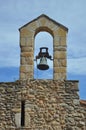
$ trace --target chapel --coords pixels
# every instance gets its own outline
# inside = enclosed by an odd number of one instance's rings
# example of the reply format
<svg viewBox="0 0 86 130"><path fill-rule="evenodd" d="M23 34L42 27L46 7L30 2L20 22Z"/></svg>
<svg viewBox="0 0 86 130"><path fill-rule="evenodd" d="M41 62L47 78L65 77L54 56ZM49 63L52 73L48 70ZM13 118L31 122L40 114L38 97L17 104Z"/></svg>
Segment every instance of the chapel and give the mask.
<svg viewBox="0 0 86 130"><path fill-rule="evenodd" d="M29 22L23 26L19 28L20 38L20 72L19 79L14 82L1 82L0 85L0 130L86 130L86 101L82 100L81 101L78 92L79 94L79 81L77 80L67 80L67 38L68 28L56 21L44 14L42 14L33 20ZM39 52L34 56L35 47L34 47L36 35L41 32L47 32L52 36L53 40L53 55L50 54L49 49L48 47L44 46L43 45L40 49L38 44L37 48L38 47L39 48ZM46 72L49 68L50 70L50 66L48 63L49 59L52 62L53 66L53 78L51 79L38 79L40 78L35 79L34 76L34 65L36 61L37 63L36 70L37 68L39 72L40 70L40 76L44 71Z"/></svg>

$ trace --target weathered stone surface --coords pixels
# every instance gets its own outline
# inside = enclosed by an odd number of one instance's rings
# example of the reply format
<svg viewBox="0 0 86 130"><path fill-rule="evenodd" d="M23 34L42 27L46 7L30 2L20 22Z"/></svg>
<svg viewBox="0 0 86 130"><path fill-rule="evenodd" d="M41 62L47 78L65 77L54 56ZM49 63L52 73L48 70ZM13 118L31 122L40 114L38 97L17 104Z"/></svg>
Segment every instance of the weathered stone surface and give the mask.
<svg viewBox="0 0 86 130"><path fill-rule="evenodd" d="M67 29L63 26L58 23L57 23L49 18L43 15L43 16L38 18L27 24L20 29L20 39L21 55L21 66L26 64L27 65L32 65L32 68L34 68L33 60L32 62L31 59L34 60L34 43L36 34L40 32L40 31L44 31L48 32L52 35L53 39L53 48L54 52L53 50L54 62L53 60L55 67L62 67L66 68L66 39ZM63 75L67 75L66 74L66 69L64 69L65 71L62 71L62 69L59 69L59 73L56 68L54 68L54 72L56 72L52 75L54 75L55 80L62 80L66 79L66 76L62 76L62 74L63 73L64 73ZM25 71L23 72L25 76L22 76L22 69L20 69L20 79L22 80L23 77L26 77L26 79L33 79L34 76L33 76L32 72L27 71L27 72ZM58 72L61 76L59 77L55 75L58 75ZM58 60L56 61L60 63L56 63L55 64L55 60ZM63 60L59 62L59 58ZM28 68L29 70L29 67Z"/></svg>
<svg viewBox="0 0 86 130"><path fill-rule="evenodd" d="M61 28L59 28L58 33L59 36L63 36L66 37L66 31Z"/></svg>
<svg viewBox="0 0 86 130"><path fill-rule="evenodd" d="M64 67L55 67L55 72L58 73L65 73L66 72L66 68Z"/></svg>
<svg viewBox="0 0 86 130"><path fill-rule="evenodd" d="M28 51L29 52L25 51L27 52L23 52L22 51L21 56L26 57L32 57L33 55L33 53Z"/></svg>
<svg viewBox="0 0 86 130"><path fill-rule="evenodd" d="M77 130L85 130L86 124L85 116L83 113L85 113L85 110L80 106L79 99L75 98L77 94L77 91L76 90L72 92L71 90L72 86L75 86L76 89L77 81L68 81L48 80L26 80L24 81L18 81L11 83L1 83L0 86L0 102L0 127L1 129L10 130L21 130L19 129L29 130L27 129L34 130L38 129L45 130L43 129L49 130L58 129L62 130L63 129L71 129L75 130L75 126ZM25 126L22 128L21 125L21 102L22 100L25 101ZM69 88L69 90L67 91L65 90ZM76 107L77 105L77 109Z"/></svg>
<svg viewBox="0 0 86 130"><path fill-rule="evenodd" d="M54 69L54 80L58 80L56 79L61 80L67 79L66 78L66 74L64 73L56 73Z"/></svg>
<svg viewBox="0 0 86 130"><path fill-rule="evenodd" d="M21 52L32 52L34 50L32 49L34 48L25 46L21 48Z"/></svg>
<svg viewBox="0 0 86 130"><path fill-rule="evenodd" d="M66 59L66 52L64 51L58 51L54 53L54 58L57 59Z"/></svg>
<svg viewBox="0 0 86 130"><path fill-rule="evenodd" d="M33 36L33 32L27 29L28 28L24 28L20 31L21 33L21 37L27 37L25 36L32 37Z"/></svg>
<svg viewBox="0 0 86 130"><path fill-rule="evenodd" d="M18 81L6 83L0 83L0 130L86 130L86 106L81 105L79 101L78 88L78 81L66 81L66 38L67 28L58 23L57 23L46 16L42 15L42 17L40 17L27 24L20 29L20 39L21 55L20 76L20 80ZM45 31L50 33L53 37L54 55L54 59L53 63L54 67L54 76L53 80L33 80L33 66L34 66L33 62L34 56L33 57L34 51L34 39L36 34L41 31ZM24 119L24 126L21 126L21 120Z"/></svg>

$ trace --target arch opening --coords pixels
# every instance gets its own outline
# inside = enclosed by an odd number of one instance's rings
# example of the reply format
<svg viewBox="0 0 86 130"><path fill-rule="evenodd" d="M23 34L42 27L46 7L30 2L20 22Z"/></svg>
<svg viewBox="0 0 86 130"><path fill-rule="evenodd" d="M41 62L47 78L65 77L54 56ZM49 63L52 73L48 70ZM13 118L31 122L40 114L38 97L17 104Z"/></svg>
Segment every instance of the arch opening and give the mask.
<svg viewBox="0 0 86 130"><path fill-rule="evenodd" d="M35 37L34 52L34 59L36 59L36 55L37 56L39 52L41 47L47 47L48 49L49 54L50 56L51 54L52 58L53 59L53 38L51 34L45 31L41 31L37 33ZM49 60L51 59L47 59L47 64L49 65L49 69L47 70L40 70L37 68L37 64L41 63L40 62L40 59L36 60L38 61L34 61L34 79L53 79L53 60Z"/></svg>

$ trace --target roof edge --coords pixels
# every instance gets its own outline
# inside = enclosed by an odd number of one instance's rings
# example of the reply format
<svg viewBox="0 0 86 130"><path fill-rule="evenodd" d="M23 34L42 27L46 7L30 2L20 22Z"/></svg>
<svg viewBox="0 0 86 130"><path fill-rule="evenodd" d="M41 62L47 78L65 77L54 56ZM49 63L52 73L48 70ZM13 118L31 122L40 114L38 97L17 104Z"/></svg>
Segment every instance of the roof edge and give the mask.
<svg viewBox="0 0 86 130"><path fill-rule="evenodd" d="M83 105L85 105L86 107L86 100L80 100L80 104Z"/></svg>
<svg viewBox="0 0 86 130"><path fill-rule="evenodd" d="M45 17L56 24L57 24L68 32L68 28L67 27L63 25L58 22L56 22L56 21L52 19L48 16L44 14L41 14L41 15L29 22L19 28L19 31L24 27L31 23L35 21L41 17Z"/></svg>

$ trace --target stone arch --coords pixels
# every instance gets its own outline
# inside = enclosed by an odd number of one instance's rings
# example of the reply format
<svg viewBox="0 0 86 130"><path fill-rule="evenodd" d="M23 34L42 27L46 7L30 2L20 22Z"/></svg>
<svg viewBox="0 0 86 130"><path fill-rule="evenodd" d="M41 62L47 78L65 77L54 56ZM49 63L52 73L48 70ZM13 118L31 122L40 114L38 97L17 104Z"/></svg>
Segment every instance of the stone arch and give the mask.
<svg viewBox="0 0 86 130"><path fill-rule="evenodd" d="M56 80L62 80L66 79L66 36L68 29L62 25L53 20L47 16L46 15L42 15L32 21L28 23L19 29L20 33L20 40L21 54L21 58L20 75L20 79L24 80L29 79L33 79L34 75L34 71L33 73L34 67L34 42L36 34L41 31L45 31L50 33L53 37L53 45L54 63L54 67L53 65L54 70L53 79Z"/></svg>
<svg viewBox="0 0 86 130"><path fill-rule="evenodd" d="M53 38L54 36L53 32L49 27L45 26L41 26L41 27L36 28L35 32L34 37L40 32L44 31L49 33L49 35L50 33Z"/></svg>
<svg viewBox="0 0 86 130"><path fill-rule="evenodd" d="M39 52L41 47L47 47L48 49L49 54L50 56L51 54L52 58L53 59L53 38L51 34L47 31L47 32L43 30L44 31L40 31L35 35L34 50L34 58L35 60L36 59L36 55L37 56ZM47 64L49 65L49 69L45 71L40 71L37 67L37 66L40 62L40 60L39 58L36 62L34 59L34 75L34 79L53 79L53 60L49 60L51 59L47 59Z"/></svg>

